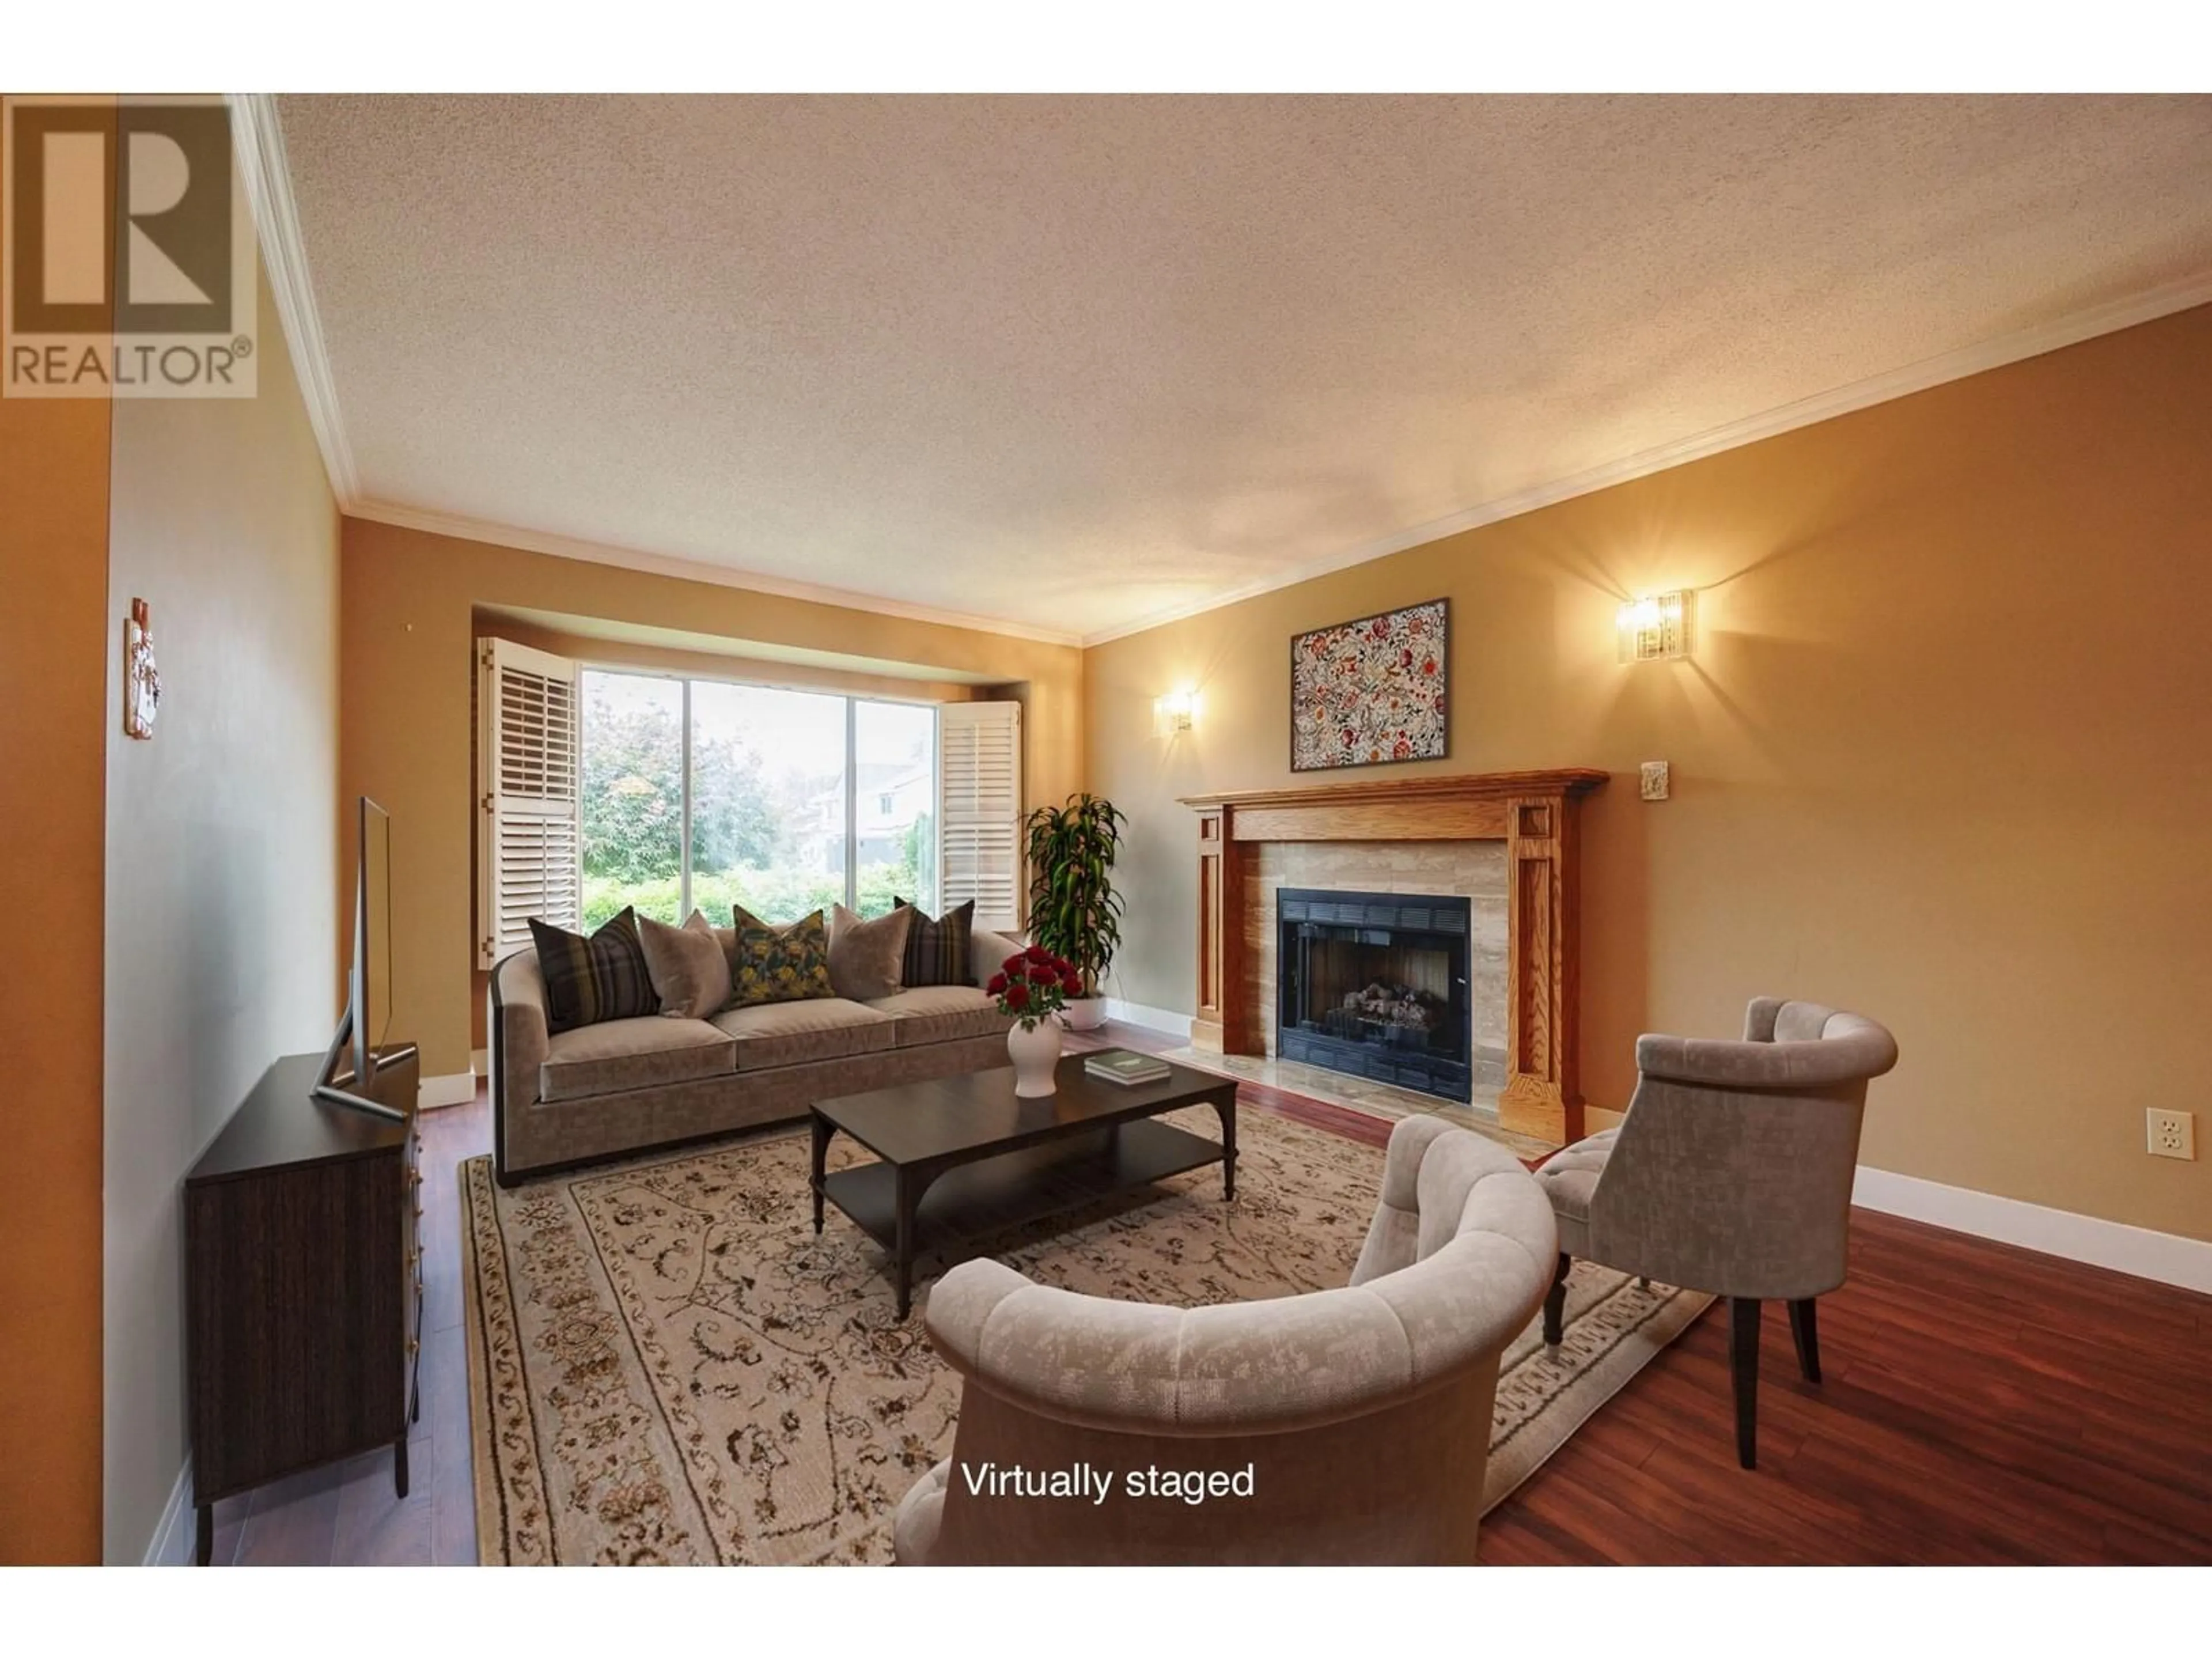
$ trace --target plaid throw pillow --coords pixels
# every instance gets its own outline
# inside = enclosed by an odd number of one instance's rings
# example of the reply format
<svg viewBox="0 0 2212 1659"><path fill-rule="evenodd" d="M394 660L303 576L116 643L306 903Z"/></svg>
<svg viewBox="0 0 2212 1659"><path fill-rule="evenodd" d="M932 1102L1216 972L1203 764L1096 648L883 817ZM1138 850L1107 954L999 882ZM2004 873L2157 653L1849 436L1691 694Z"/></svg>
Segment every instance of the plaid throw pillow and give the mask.
<svg viewBox="0 0 2212 1659"><path fill-rule="evenodd" d="M548 1033L554 1034L603 1021L655 1014L659 1010L633 908L627 907L587 939L532 918L530 924L546 990Z"/></svg>
<svg viewBox="0 0 2212 1659"><path fill-rule="evenodd" d="M797 921L779 927L760 921L740 906L732 906L736 927L733 952L732 1008L835 996L829 968L829 938L823 913L818 909Z"/></svg>
<svg viewBox="0 0 2212 1659"><path fill-rule="evenodd" d="M965 902L933 921L907 901L895 896L893 904L913 911L905 948L902 985L908 988L923 986L970 984L969 947L975 901Z"/></svg>

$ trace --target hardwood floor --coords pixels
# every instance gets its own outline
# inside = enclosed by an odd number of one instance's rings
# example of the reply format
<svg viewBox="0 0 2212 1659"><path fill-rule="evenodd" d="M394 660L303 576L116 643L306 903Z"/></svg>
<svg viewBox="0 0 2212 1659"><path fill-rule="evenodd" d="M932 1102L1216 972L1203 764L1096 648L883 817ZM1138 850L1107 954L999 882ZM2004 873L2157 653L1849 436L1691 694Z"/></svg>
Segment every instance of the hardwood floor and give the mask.
<svg viewBox="0 0 2212 1659"><path fill-rule="evenodd" d="M1718 1304L1613 1400L1484 1524L1481 1554L1488 1564L2212 1563L2212 1298L1860 1210L1854 1216L1851 1279L1820 1304L1823 1385L1802 1383L1781 1310L1765 1321L1758 1470L1735 1465L1724 1304ZM422 1414L410 1446L412 1497L394 1501L388 1452L278 1484L217 1508L217 1563L460 1564L477 1560L460 1304L457 1164L489 1148L489 1105L477 1102L424 1115L426 1306ZM1246 1083L1239 1103L1381 1145L1390 1126L1343 1109ZM1134 1048L1165 1045L1150 1033L1115 1026L1100 1038Z"/></svg>
<svg viewBox="0 0 2212 1659"><path fill-rule="evenodd" d="M1717 1304L1485 1523L1481 1553L1488 1563L1859 1563L1927 1564L2212 1562L2212 1436L2203 1419L2212 1367L2212 1298L1861 1210L1854 1213L1850 1280L1820 1303L1822 1384L1800 1382L1787 1321L1772 1309L1762 1328L1758 1470L1736 1467L1732 1435L1725 1304Z"/></svg>

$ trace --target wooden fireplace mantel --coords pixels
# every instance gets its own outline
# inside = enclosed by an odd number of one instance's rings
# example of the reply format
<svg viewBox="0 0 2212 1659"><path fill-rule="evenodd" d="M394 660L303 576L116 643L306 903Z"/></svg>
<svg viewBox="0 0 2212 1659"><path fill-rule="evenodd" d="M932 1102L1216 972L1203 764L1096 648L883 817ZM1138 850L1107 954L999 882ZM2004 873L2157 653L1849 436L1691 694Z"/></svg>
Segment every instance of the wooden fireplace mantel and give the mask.
<svg viewBox="0 0 2212 1659"><path fill-rule="evenodd" d="M1506 843L1508 884L1507 1084L1498 1102L1503 1126L1560 1146L1580 1138L1583 1129L1577 1054L1579 973L1578 799L1607 781L1602 769L1566 769L1378 780L1311 787L1226 792L1181 798L1199 817L1198 981L1193 1045L1232 1054L1263 1054L1267 1036L1246 994L1245 888L1252 847L1267 842L1501 840Z"/></svg>

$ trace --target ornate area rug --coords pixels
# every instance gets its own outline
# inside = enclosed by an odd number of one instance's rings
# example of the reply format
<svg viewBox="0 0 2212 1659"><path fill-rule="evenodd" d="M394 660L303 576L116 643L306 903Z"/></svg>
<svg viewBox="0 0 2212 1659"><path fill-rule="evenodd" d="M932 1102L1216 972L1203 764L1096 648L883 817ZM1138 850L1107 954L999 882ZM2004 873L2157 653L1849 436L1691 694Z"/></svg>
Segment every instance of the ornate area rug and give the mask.
<svg viewBox="0 0 2212 1659"><path fill-rule="evenodd" d="M898 1322L884 1253L833 1208L819 1240L811 1232L805 1132L784 1130L686 1155L646 1159L500 1191L483 1156L462 1164L464 1287L480 1559L499 1564L881 1563L890 1559L890 1516L909 1485L952 1447L960 1382L933 1354L920 1316ZM1044 1283L1124 1299L1192 1305L1266 1298L1344 1285L1356 1260L1380 1187L1382 1151L1265 1113L1240 1114L1239 1198L1224 1205L1216 1168L1163 1182L1167 1197L1128 1196L1005 1241L1000 1257ZM1577 1263L1571 1282L1567 1340L1553 1356L1533 1324L1508 1350L1499 1385L1485 1510L1505 1497L1711 1300ZM867 1156L842 1138L832 1145L833 1168ZM1209 1133L1210 1112L1174 1115Z"/></svg>

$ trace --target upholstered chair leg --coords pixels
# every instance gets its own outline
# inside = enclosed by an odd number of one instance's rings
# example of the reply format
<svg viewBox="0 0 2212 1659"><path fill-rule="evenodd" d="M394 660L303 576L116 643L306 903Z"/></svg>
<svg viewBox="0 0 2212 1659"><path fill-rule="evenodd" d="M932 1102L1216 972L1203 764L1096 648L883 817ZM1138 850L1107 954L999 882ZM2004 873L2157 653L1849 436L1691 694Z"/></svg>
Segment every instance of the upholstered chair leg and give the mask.
<svg viewBox="0 0 2212 1659"><path fill-rule="evenodd" d="M1563 1341L1564 1313L1567 1281L1573 1261L1569 1255L1563 1253L1559 1255L1554 1279L1543 1304L1543 1324L1544 1341L1547 1346L1557 1346Z"/></svg>
<svg viewBox="0 0 2212 1659"><path fill-rule="evenodd" d="M1816 1384L1821 1382L1815 1312L1816 1304L1814 1298L1802 1298L1789 1302L1790 1318L1802 1374L1807 1382Z"/></svg>
<svg viewBox="0 0 2212 1659"><path fill-rule="evenodd" d="M1743 1468L1751 1469L1756 1467L1756 1412L1761 1302L1759 1298L1731 1297L1729 1304L1730 1356L1739 1462Z"/></svg>

